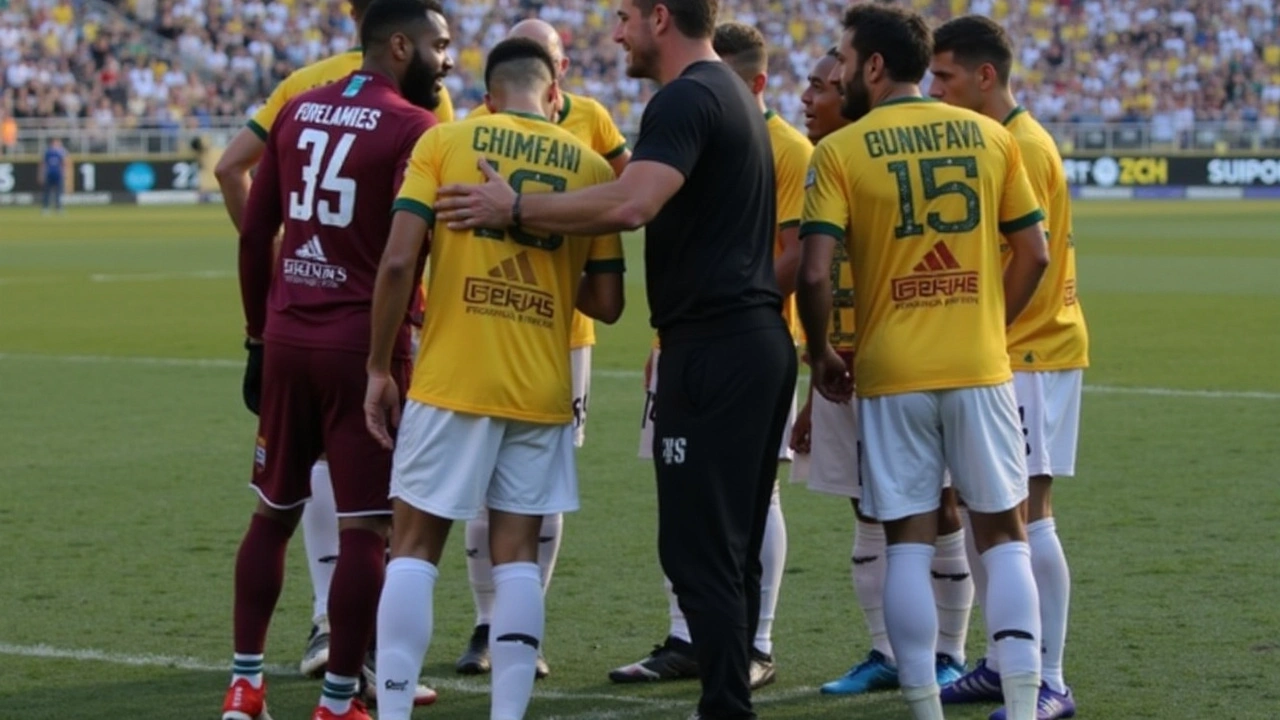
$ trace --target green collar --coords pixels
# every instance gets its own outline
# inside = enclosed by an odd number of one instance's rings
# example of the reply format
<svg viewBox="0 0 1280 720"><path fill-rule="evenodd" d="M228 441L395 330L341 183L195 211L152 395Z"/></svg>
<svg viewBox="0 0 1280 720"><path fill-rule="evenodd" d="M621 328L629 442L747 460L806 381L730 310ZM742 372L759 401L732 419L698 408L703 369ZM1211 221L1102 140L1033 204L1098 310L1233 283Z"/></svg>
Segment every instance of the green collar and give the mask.
<svg viewBox="0 0 1280 720"><path fill-rule="evenodd" d="M501 113L512 115L518 117L545 122L549 122L545 117L532 113L513 110L505 110Z"/></svg>
<svg viewBox="0 0 1280 720"><path fill-rule="evenodd" d="M556 124L561 124L566 120L570 113L571 109L571 95L567 93L562 92L562 96L563 102L557 119Z"/></svg>
<svg viewBox="0 0 1280 720"><path fill-rule="evenodd" d="M768 121L772 119L772 118L776 116L776 112L771 109L767 109L764 115L765 120Z"/></svg>
<svg viewBox="0 0 1280 720"><path fill-rule="evenodd" d="M880 103L877 107L884 107L893 105L923 102L938 102L934 99L920 96L905 96Z"/></svg>
<svg viewBox="0 0 1280 720"><path fill-rule="evenodd" d="M1016 105L1002 121L1002 125L1007 126L1018 116L1027 112L1025 108L1020 105Z"/></svg>

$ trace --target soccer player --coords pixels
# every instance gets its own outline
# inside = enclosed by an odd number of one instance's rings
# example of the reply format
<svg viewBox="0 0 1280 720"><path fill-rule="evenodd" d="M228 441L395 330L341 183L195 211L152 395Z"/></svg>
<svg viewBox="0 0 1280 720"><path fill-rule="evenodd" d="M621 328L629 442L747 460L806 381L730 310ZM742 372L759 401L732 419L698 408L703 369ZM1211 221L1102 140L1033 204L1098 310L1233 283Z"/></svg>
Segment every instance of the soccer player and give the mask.
<svg viewBox="0 0 1280 720"><path fill-rule="evenodd" d="M468 572L477 613L476 625L467 648L455 664L456 671L465 674L479 674L489 672L490 661L488 649L489 627L493 604L492 562L489 556L487 512L466 524L466 551ZM606 159L619 175L631 156L626 141L604 106L592 99L561 90L559 107L554 118L556 124L573 134ZM575 437L575 447L584 445L589 392L592 349L596 339L593 320L582 312L574 311L570 339ZM564 51L561 36L550 24L538 19L528 19L516 23L508 33L508 38L527 38L539 43L548 51L556 67L558 83L562 83L570 62ZM545 590L549 586L563 535L563 516L557 513L545 517L541 533L538 559ZM550 673L544 657L539 655L537 676L541 678ZM487 105L480 105L468 115L468 119L490 114Z"/></svg>
<svg viewBox="0 0 1280 720"><path fill-rule="evenodd" d="M777 228L774 247L775 279L785 298L784 314L794 334L798 335L792 298L800 250L798 238L799 219L803 206L805 176L812 151L812 143L766 106L764 92L768 82L768 52L764 36L754 27L739 23L725 23L717 27L712 45L715 51L747 85L756 101L756 109L765 117L773 155L777 209ZM752 647L750 671L752 690L765 686L777 678L772 652L772 627L783 576L787 546L786 527L776 480L770 502L760 559L762 568L760 616ZM688 625L668 579L664 578L669 603L670 625L666 640L640 661L611 670L609 678L618 683L646 682L698 677ZM647 399L641 427L640 457L652 459L652 406ZM656 394L656 377L651 370L661 351L655 346L646 367L646 389L650 399ZM785 430L778 460L790 462L789 430Z"/></svg>
<svg viewBox="0 0 1280 720"><path fill-rule="evenodd" d="M293 72L277 86L266 101L226 147L214 169L227 211L237 231L241 230L241 219L250 187L250 172L262 156L269 132L284 106L299 94L344 78L361 67L362 53L359 47L319 61ZM304 508L302 518L303 539L308 561L308 569L313 588L313 624L298 668L302 674L318 678L324 671L328 656L329 634L327 599L334 571L333 565L338 553L338 525L328 462L322 456L313 468L311 501ZM453 120L453 110L447 87L439 91L439 103L433 111L438 123ZM372 0L351 0L351 14L359 38L363 18ZM246 373L246 404L253 405L256 377ZM425 701L434 692L422 687Z"/></svg>
<svg viewBox="0 0 1280 720"><path fill-rule="evenodd" d="M991 583L989 614L1010 718L1032 720L1040 681L1040 632L1037 595L1020 507L1026 496L1026 468L1005 340L1005 326L1027 306L1048 261L1039 208L1013 137L994 120L921 97L918 86L932 55L932 37L918 13L880 4L861 4L845 12L840 50L844 114L854 123L822 140L815 151L802 231L804 242L798 297L817 391L832 402L850 402L856 388L861 441L862 510L883 523L888 544L884 594L885 621L904 697L917 720L943 718L935 667L937 617L930 577L944 473L949 469L954 487L971 511L972 525ZM830 316L830 274L834 245L845 241L854 273L857 333L852 370L831 346L825 330ZM1001 235L1011 247L1012 257L1001 281Z"/></svg>
<svg viewBox="0 0 1280 720"><path fill-rule="evenodd" d="M49 215L54 209L59 213L63 212L62 198L67 164L67 154L60 139L54 138L50 142L43 156L40 174L40 183L43 189L42 208L42 214Z"/></svg>
<svg viewBox="0 0 1280 720"><path fill-rule="evenodd" d="M492 719L522 719L530 700L544 627L544 595L537 560L543 516L578 509L569 352L571 314L574 305L603 321L614 322L622 311L621 244L616 233L593 239L570 233L536 233L515 224L500 232L451 230L435 220L432 205L442 184L476 180L478 151L528 195L581 188L614 178L609 163L570 133L551 123L558 98L555 65L546 50L534 41L518 37L498 43L487 58L485 79L492 115L436 128L418 142L398 200L375 291L373 339L368 362L367 422L370 430L388 449L393 443L387 423L397 427L391 494L395 512L391 559L378 613L379 720L408 720L412 705L411 680L417 677L432 635L434 587L444 543L454 520L470 520L487 507L495 593L492 621ZM407 404L401 421L391 350L399 310L409 300L425 236L432 229L429 304Z"/></svg>
<svg viewBox="0 0 1280 720"><path fill-rule="evenodd" d="M282 587L286 546L312 491L308 472L322 452L330 457L339 527L339 551L329 597L331 641L322 697L313 720L369 720L355 696L374 629L376 603L385 565L391 458L364 430L362 403L363 360L368 350L373 281L387 231L397 185L417 138L436 122L430 113L451 63L448 53L450 38L441 6L433 0L380 0L370 8L361 30L362 68L345 79L303 94L286 104L272 130L246 208L240 243L241 289L250 343L265 343L260 417L252 483L260 499L237 557L235 576L235 654L232 683L224 703L223 720L250 720L266 714L263 651L269 622ZM395 330L395 373L408 376L408 303L404 303ZM279 263L273 260L273 241L284 222Z"/></svg>
<svg viewBox="0 0 1280 720"><path fill-rule="evenodd" d="M613 37L625 50L628 75L655 80L662 86L646 106L632 159L618 180L576 192L530 195L518 193L488 167L486 184L444 187L436 207L440 219L455 229L519 227L542 232L597 234L646 227L646 281L651 318L661 344L653 453L658 491L659 558L690 627L702 689L698 711L704 718L753 718L749 672L751 647L759 617L761 567L759 558L781 440L793 399L797 360L793 340L785 322L771 257L777 226L773 171L766 121L741 79L717 57L712 46L718 3L714 0L624 0Z"/></svg>
<svg viewBox="0 0 1280 720"><path fill-rule="evenodd" d="M1007 126L1018 143L1031 184L1047 216L1050 263L1042 282L1026 309L1008 329L1008 351L1025 439L1029 480L1027 527L1033 570L1039 593L1043 640L1042 679L1036 719L1054 720L1075 715L1075 701L1062 673L1070 588L1069 570L1053 519L1051 492L1053 478L1073 476L1077 443L1083 370L1088 364L1088 333L1076 290L1076 270L1069 189L1060 155L1052 137L1015 99L1008 84L1014 56L1011 40L999 24L982 16L965 16L946 23L935 31L931 96L981 113ZM987 660L942 693L943 702L1000 701L1000 672L988 638ZM991 717L1004 720L1003 709Z"/></svg>

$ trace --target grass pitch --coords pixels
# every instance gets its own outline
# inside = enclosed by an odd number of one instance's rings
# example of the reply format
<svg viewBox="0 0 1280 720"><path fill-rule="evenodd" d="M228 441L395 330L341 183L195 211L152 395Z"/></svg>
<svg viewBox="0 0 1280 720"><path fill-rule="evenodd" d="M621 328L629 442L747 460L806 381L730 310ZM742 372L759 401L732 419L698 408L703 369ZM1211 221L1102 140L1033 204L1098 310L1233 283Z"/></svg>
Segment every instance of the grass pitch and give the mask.
<svg viewBox="0 0 1280 720"><path fill-rule="evenodd" d="M234 554L255 499L247 489L255 424L239 398L242 324L235 274L235 240L220 207L140 208L71 208L66 216L45 218L32 209L0 210L0 577L0 716L35 720L214 718L219 710L231 654L231 588ZM1280 459L1280 246L1277 203L1102 203L1076 204L1081 296L1092 335L1078 474L1055 492L1060 532L1072 566L1073 592L1067 674L1085 718L1275 718L1280 716L1280 498L1275 475ZM638 238L630 242L629 308L618 326L599 328L587 446L579 453L583 510L571 516L549 598L546 650L553 676L538 683L530 718L683 718L693 709L697 683L615 687L604 676L609 668L640 658L666 631L666 608L657 561L652 470L635 456L642 395L639 374L650 341ZM815 691L866 653L867 639L848 579L853 517L846 503L783 485L790 555L774 634L780 681L756 694L763 718L907 718L897 693L830 699ZM472 608L457 534L446 552L436 599L436 634L424 668L442 699L414 717L488 718L487 679L458 678L451 669L471 630ZM282 600L268 641L272 711L277 720L308 717L320 686L293 673L309 627L310 591L300 539L296 537ZM990 707L948 709L948 718L984 719ZM981 653L976 617L969 649Z"/></svg>

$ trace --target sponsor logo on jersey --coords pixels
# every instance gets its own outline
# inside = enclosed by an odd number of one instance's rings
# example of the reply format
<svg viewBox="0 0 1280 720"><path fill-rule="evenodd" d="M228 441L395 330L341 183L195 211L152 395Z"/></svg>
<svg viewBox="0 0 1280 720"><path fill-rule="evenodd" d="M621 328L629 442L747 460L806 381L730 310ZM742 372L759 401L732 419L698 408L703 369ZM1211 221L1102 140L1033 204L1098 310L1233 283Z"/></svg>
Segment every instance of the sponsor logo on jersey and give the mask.
<svg viewBox="0 0 1280 720"><path fill-rule="evenodd" d="M933 246L913 268L912 273L892 279L891 284L892 298L899 310L919 307L931 307L961 303L976 303L979 290L979 277L977 272L963 270L960 264L944 243L940 241Z"/></svg>
<svg viewBox="0 0 1280 720"><path fill-rule="evenodd" d="M549 328L554 327L555 309L555 298L550 294L538 288L538 279L526 250L506 259L489 269L486 277L467 277L464 284L463 301L467 307L467 313L489 316Z"/></svg>
<svg viewBox="0 0 1280 720"><path fill-rule="evenodd" d="M311 239L296 249L293 258L283 258L282 271L287 282L315 287L337 288L347 280L348 274L345 268L337 265L330 264L318 237L314 235Z"/></svg>

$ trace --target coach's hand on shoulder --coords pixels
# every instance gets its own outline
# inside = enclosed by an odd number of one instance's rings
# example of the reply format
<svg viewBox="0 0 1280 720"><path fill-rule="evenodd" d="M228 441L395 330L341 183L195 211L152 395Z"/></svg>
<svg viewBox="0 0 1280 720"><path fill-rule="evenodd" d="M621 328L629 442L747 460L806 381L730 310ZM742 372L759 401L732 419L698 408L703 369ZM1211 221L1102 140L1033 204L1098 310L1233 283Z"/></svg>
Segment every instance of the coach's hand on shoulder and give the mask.
<svg viewBox="0 0 1280 720"><path fill-rule="evenodd" d="M261 340L247 338L244 345L247 352L247 362L242 384L242 392L243 400L247 409L255 415L259 415L262 382L264 345Z"/></svg>
<svg viewBox="0 0 1280 720"><path fill-rule="evenodd" d="M481 228L500 230L510 227L513 223L514 207L517 195L502 175L481 156L477 164L487 181L482 185L447 185L438 190L434 209L437 220L445 222L450 229L457 231Z"/></svg>
<svg viewBox="0 0 1280 720"><path fill-rule="evenodd" d="M366 427L377 442L389 451L395 448L393 435L400 422L401 406L398 385L389 373L369 371L364 407Z"/></svg>
<svg viewBox="0 0 1280 720"><path fill-rule="evenodd" d="M845 360L828 344L824 349L814 352L811 346L811 381L815 389L826 399L836 403L846 403L852 399L854 385L851 371Z"/></svg>

